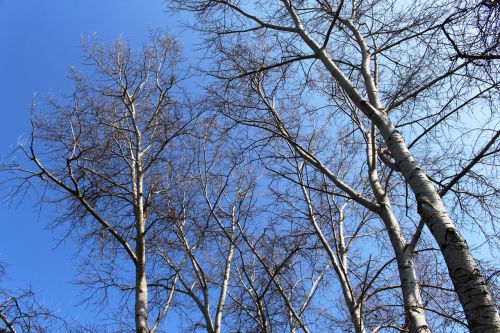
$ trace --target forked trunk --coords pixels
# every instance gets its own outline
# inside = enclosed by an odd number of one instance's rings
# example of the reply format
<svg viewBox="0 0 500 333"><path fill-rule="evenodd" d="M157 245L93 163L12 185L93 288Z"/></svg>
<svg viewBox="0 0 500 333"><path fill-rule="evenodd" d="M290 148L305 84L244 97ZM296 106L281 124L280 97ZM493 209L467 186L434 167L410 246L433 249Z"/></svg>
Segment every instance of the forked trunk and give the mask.
<svg viewBox="0 0 500 333"><path fill-rule="evenodd" d="M444 207L443 202L437 191L427 177L425 173L412 156L405 143L402 136L395 128L387 117L379 113L374 121L379 129L396 163L397 168L405 178L415 195L418 207L418 213L425 222L442 251L450 276L464 310L470 331L474 333L500 333L500 319L497 309L478 267L465 240L460 234L449 217Z"/></svg>
<svg viewBox="0 0 500 333"><path fill-rule="evenodd" d="M378 176L375 137L375 129L373 128L366 136L367 140L367 155L369 179L375 197L380 206L378 214L383 222L395 254L403 297L405 315L407 319L410 333L430 333L431 331L427 322L420 294L420 290L416 273L414 268L413 253L413 248L409 246L391 207L391 202L381 184ZM379 104L378 99L374 103Z"/></svg>
<svg viewBox="0 0 500 333"><path fill-rule="evenodd" d="M397 167L411 188L416 198L418 206L418 213L425 222L442 251L453 284L458 295L467 319L468 325L472 333L500 333L500 318L496 306L465 241L453 224L446 211L442 200L437 191L430 182L425 173L412 156L402 136L396 129L382 109L377 109L368 103L332 60L325 49L321 48L305 31L300 21L292 9L288 8L303 40L316 54L335 80L346 93L354 104L371 120L381 133L396 163Z"/></svg>

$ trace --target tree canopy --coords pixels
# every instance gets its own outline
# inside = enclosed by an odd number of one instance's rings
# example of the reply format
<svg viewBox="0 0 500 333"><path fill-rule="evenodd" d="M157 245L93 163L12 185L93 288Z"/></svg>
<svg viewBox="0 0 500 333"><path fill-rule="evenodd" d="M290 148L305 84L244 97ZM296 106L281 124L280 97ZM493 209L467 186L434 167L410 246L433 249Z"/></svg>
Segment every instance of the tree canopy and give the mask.
<svg viewBox="0 0 500 333"><path fill-rule="evenodd" d="M1 289L0 326L6 332L42 331L64 326L68 331L169 332L177 319L185 332L432 332L499 332L498 264L492 258L477 257L468 242L482 241L498 254L499 179L498 174L499 140L499 3L494 1L335 1L315 0L289 1L173 0L167 3L169 10L191 13L191 28L203 37L207 57L195 70L184 65L197 59L181 59L180 41L168 33L152 31L142 48L134 49L122 38L109 45L93 39L83 42L85 71L72 70L73 92L66 97L51 97L43 104L33 101L30 136L0 168L13 176L6 186L8 200L43 187L42 202L59 207L52 227L64 230L69 240L81 245L78 283L82 285L87 303L98 304L114 318L112 327L82 325L59 319L27 293L18 299ZM53 318L56 325L44 328L38 316ZM118 305L107 301L111 292L121 295Z"/></svg>

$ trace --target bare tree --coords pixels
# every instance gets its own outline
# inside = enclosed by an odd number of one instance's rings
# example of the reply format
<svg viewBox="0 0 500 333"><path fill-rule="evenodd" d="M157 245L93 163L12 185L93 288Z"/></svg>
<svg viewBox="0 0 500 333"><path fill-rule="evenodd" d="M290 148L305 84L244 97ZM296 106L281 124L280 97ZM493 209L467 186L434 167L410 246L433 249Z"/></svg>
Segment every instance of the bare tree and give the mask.
<svg viewBox="0 0 500 333"><path fill-rule="evenodd" d="M150 40L137 55L122 38L110 46L100 46L95 39L83 44L86 55L85 62L91 67L85 76L73 71L72 76L75 86L72 95L60 102L55 98L50 98L48 110L40 110L34 105L31 137L17 149L27 158L26 162L14 162L7 166L21 182L12 188L18 192L33 184L41 184L49 190L47 200L61 208L61 215L55 224L64 226L69 233L78 236L90 258L85 269L96 278L84 282L91 287L105 290L110 287L127 292L132 291L134 308L133 313L136 332L154 332L166 314L173 294L154 295L163 299L154 303L159 309L155 321L151 326L149 314L155 309L150 308L148 278L162 273L153 269L152 250L148 245L162 226L155 206L174 211L164 193L169 191L173 180L166 177L168 169L179 166L174 162L179 153L173 148L176 140L187 133L196 116L192 112L194 106L187 104L179 84L182 78L177 71L180 53L178 43L168 34L152 33ZM122 279L114 278L128 268L131 263L133 268L133 284L129 275ZM101 267L95 263L101 260L107 264Z"/></svg>
<svg viewBox="0 0 500 333"><path fill-rule="evenodd" d="M110 46L99 46L95 40L83 44L92 69L87 74L71 73L76 86L71 96L61 100L50 98L47 112L34 105L31 138L17 148L27 160L3 164L18 181L12 188L14 195L41 183L47 190L42 199L58 206L60 214L52 226L63 226L69 235L77 238L86 257L81 280L94 300L114 289L123 294L122 328L146 333L158 331L172 308L186 317L190 330L219 333L225 330L256 332L344 330L360 333L368 331L429 332L444 323L453 329L467 327L473 332L498 332L500 325L495 299L497 268L486 265L480 270L458 228L479 232L492 250L497 248L496 226L498 210L498 107L495 102L500 92L497 70L498 35L495 30L498 5L490 0L460 5L445 1L408 4L390 0L372 1L277 0L273 1L174 0L175 7L195 12L212 51L209 73L217 79L209 88L210 104L192 103L182 91L178 72L179 48L173 37L156 33L137 55L122 38ZM198 117L208 106L214 108L214 117ZM13 320L1 318L11 332Z"/></svg>
<svg viewBox="0 0 500 333"><path fill-rule="evenodd" d="M260 214L253 217L254 223L238 224L240 242L236 247L237 255L235 273L229 292L231 303L228 320L234 325L236 331L252 330L255 325L262 331L272 331L286 329L293 331L313 331L328 327L331 320L327 316L336 316L335 305L323 300L317 291L325 287L324 280L331 280L331 270L339 282L345 303L338 310L346 310L349 324L336 320L336 324L364 332L364 317L368 318L368 327L374 331L389 327L399 327L404 331L404 322L399 326L398 322L402 315L380 304L382 299L389 304L399 303L399 299L379 295L383 292L400 287L381 278L387 274L387 267L396 261L390 255L386 263L380 254L377 259L359 257L348 254L358 243L369 244L366 239L384 230L375 231L365 223L370 214L363 213L358 215L350 213L346 223L344 211L348 201L327 190L325 176L319 173L319 185L304 177L304 163L297 164L301 157L294 154L296 149L277 143L271 144L266 140L266 148L272 147L267 153L264 147L258 148L257 156L247 158L251 160L261 160L262 166L275 175L270 186L271 195L260 189L261 196L267 196L268 204L272 219L266 214ZM241 140L243 127L236 127L235 135L241 145L246 146ZM252 131L248 139L250 147L260 136ZM267 118L260 115L258 123L264 124ZM290 191L283 191L287 182L291 182ZM343 161L345 169L350 168L346 157ZM384 311L392 314L382 321ZM378 304L374 305L373 299L378 299ZM240 100L230 99L236 104ZM336 200L347 201L339 204ZM253 323L247 326L242 322ZM344 228L350 232L345 235ZM317 204L312 200L320 200Z"/></svg>
<svg viewBox="0 0 500 333"><path fill-rule="evenodd" d="M290 151L279 151L279 158L283 160L289 154L305 160L322 173L324 178L334 186L350 195L354 202L358 202L370 212L376 214L384 223L389 234L400 272L405 307L412 331L419 327L427 327L419 294L412 258L414 247L420 234L416 234L413 246L408 246L394 213L390 207L389 198L385 199L388 204L385 210L374 209L378 205L363 193L368 189L361 187L361 193L355 188L350 186L337 174L330 169L318 158L326 153L317 150L317 141L322 140L321 130L314 125L302 126L301 123L314 123L314 120L308 120L295 114L296 105L286 102L279 94L268 96L261 80L269 80L252 76L251 89L245 90L245 86L239 85L229 97L224 97L214 91L216 99L224 101L221 107L226 114L237 122L264 129L274 137L284 140ZM337 276L343 287L345 300L351 314L352 323L358 331L362 329L360 314L362 299L357 300L353 293L346 270L341 267L347 263L340 264L336 263L336 256L344 257L347 253L337 248L336 255L318 227L317 220L310 200L310 196L304 187L300 169L295 162L290 162L294 170L293 174L298 174L298 180L294 181L300 185L306 202L304 210L309 218L314 231L321 240L322 245L331 260L332 267L336 270ZM370 184L372 191L381 187L378 181L378 176L371 171L370 178L359 182L358 187ZM347 170L349 157L339 151L334 161ZM354 155L356 148L352 147L344 153ZM369 135L365 136L367 147L371 146ZM289 179L286 172L278 172L280 176ZM278 106L290 112L281 112L277 110ZM367 155L370 158L372 149L366 149ZM245 108L240 112L233 112L241 108L243 104ZM268 163L272 169L277 162ZM280 88L276 86L272 91L277 92ZM254 115L247 110L258 111ZM332 189L330 193L335 194L336 189ZM286 100L294 97L286 96ZM293 124L290 128L285 124ZM350 237L357 237L356 233ZM320 187L327 186L321 183Z"/></svg>
<svg viewBox="0 0 500 333"><path fill-rule="evenodd" d="M450 59L450 54L456 54L457 48L442 30L449 33L452 22L448 16L454 5L445 1L404 5L387 1L354 1L350 2L308 1L233 2L221 1L174 1L177 7L196 12L200 23L197 27L205 32L215 52L214 59L217 65L211 73L226 82L226 90L218 90L220 96L231 89L231 84L254 74L273 71L279 72L269 90L273 92L282 87L295 88L297 99L302 98L300 92L321 92L316 97L331 100L330 109L344 109L354 128L351 137L361 132L366 142L369 182L374 194L373 202L365 202L366 198L333 175L331 179L349 198L378 212L384 222L400 262L400 279L408 283L402 285L409 318L416 316L410 325L416 331L429 328L422 314L422 304L413 267L405 273L406 267L412 267L413 251L425 225L440 247L452 281L466 315L469 329L474 332L494 332L500 330L500 321L496 306L466 242L446 211L443 197L465 179L479 163L488 164L497 153L498 129L494 129L497 120L495 116L480 120L479 142L485 142L479 151L453 150L459 156L473 154L467 165L456 165L459 171L440 180L432 176L437 173L446 173L458 158L440 160L428 150L416 151L414 146L425 138L435 138L437 132L447 140L431 141L435 147L443 148L441 157L448 157L452 152L445 147L459 137L450 127L450 116L460 117L456 124L470 124L470 110L479 105L493 115L496 107L490 104L498 90L498 78L475 69L470 58ZM407 242L400 231L391 206L396 197L406 199L406 207L400 206L414 221L417 213L420 221L416 221L411 240ZM495 184L480 177L468 177L469 184L493 191L458 193L457 197L485 203L497 197ZM229 106L234 113L238 105L257 114L263 106L255 103L255 95L242 93L242 98ZM322 168L323 164L306 148L299 146L303 157L311 165ZM338 121L338 112L324 115L323 121ZM399 195L408 187L414 194L414 199ZM318 107L287 112L314 112L322 109ZM278 120L273 130L284 136ZM406 144L400 128L405 128L405 137L414 140ZM412 134L427 123L422 134ZM273 93L264 94L271 105ZM293 118L284 120L285 128L289 127ZM257 124L265 126L256 115ZM424 164L434 166L424 171ZM492 210L496 205L484 205ZM237 90L243 86L235 84ZM248 86L253 80L246 80Z"/></svg>

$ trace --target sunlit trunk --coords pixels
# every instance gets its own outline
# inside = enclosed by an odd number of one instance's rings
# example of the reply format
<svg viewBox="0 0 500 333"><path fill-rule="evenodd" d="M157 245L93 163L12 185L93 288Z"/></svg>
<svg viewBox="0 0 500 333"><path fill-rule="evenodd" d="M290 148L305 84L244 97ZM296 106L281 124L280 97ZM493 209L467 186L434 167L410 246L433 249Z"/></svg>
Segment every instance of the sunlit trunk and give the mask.
<svg viewBox="0 0 500 333"><path fill-rule="evenodd" d="M386 116L378 114L375 121L386 142L399 170L410 186L416 198L419 214L428 227L439 246L443 255L452 281L464 310L470 330L474 333L492 332L500 332L500 319L497 309L478 267L465 240L460 234L449 217L444 207L443 202L437 191L427 177L425 173L412 156L405 143L402 136Z"/></svg>
<svg viewBox="0 0 500 333"><path fill-rule="evenodd" d="M288 10L302 39L313 51L338 84L344 90L351 100L372 122L377 127L396 162L396 166L410 186L416 198L418 206L418 213L425 222L442 251L452 281L464 310L470 331L474 333L500 333L500 318L496 306L465 241L453 224L444 207L443 202L437 191L430 182L420 165L416 162L403 139L402 135L398 132L383 110L378 109L368 103L332 60L325 49L320 47L316 42L305 30L300 19L291 6L287 5Z"/></svg>
<svg viewBox="0 0 500 333"><path fill-rule="evenodd" d="M409 332L414 333L430 333L431 331L427 322L421 299L417 276L414 268L413 255L413 249L409 247L400 227L399 223L392 210L390 201L381 185L378 175L377 166L375 135L375 129L373 128L366 136L367 140L367 153L369 180L374 194L377 201L381 205L379 215L383 222L395 254L403 297L405 313L409 323Z"/></svg>
<svg viewBox="0 0 500 333"><path fill-rule="evenodd" d="M143 189L144 185L144 174L142 164L142 134L136 122L136 112L134 103L131 103L129 110L133 124L135 135L135 151L133 155L134 164L132 177L134 186L134 208L136 236L136 258L137 256L136 269L135 298L135 321L137 333L149 333L150 329L148 319L148 287L145 269L146 261L145 226L145 214Z"/></svg>

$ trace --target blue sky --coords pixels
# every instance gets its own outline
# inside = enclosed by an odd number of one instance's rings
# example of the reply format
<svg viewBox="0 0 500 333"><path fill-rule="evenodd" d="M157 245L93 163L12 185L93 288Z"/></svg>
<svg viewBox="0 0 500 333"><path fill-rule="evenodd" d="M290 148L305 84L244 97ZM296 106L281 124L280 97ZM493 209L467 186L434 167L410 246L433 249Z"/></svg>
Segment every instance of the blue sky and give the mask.
<svg viewBox="0 0 500 333"><path fill-rule="evenodd" d="M178 25L179 18L165 12L164 0L0 0L0 120L0 156L5 156L15 145L18 140L29 133L29 109L34 92L41 100L49 91L56 95L66 92L72 87L66 76L71 65L79 66L81 57L80 38L90 36L96 33L100 41L109 42L122 35L136 45L147 39L149 27L167 29L177 35L184 47L184 58L188 59L196 45L195 37L183 29L173 27ZM95 319L95 314L89 309L74 306L80 302L81 289L70 283L76 278L75 247L68 241L57 246L60 236L44 228L50 221L51 212L49 208L40 213L32 195L15 207L0 206L0 262L8 264L9 281L0 281L6 287L24 287L30 285L39 293L39 298L64 315L84 320Z"/></svg>
<svg viewBox="0 0 500 333"><path fill-rule="evenodd" d="M109 42L122 35L136 45L147 39L149 28L171 29L184 45L184 57L188 58L194 46L193 35L179 28L172 30L173 25L178 25L179 17L174 17L165 12L164 0L0 0L0 95L1 105L0 156L5 156L15 145L19 138L29 134L29 109L34 92L40 100L49 92L57 96L71 88L67 75L70 66L75 65L78 69L81 57L80 38L90 36L96 33L100 41ZM34 197L28 197L16 207L0 206L0 261L8 265L9 280L0 282L7 287L32 285L42 299L53 308L61 310L62 314L71 314L85 320L95 316L83 307L73 308L79 301L80 289L70 283L76 277L75 262L75 249L70 242L65 242L56 247L59 235L44 228L50 220L50 208L39 213Z"/></svg>

